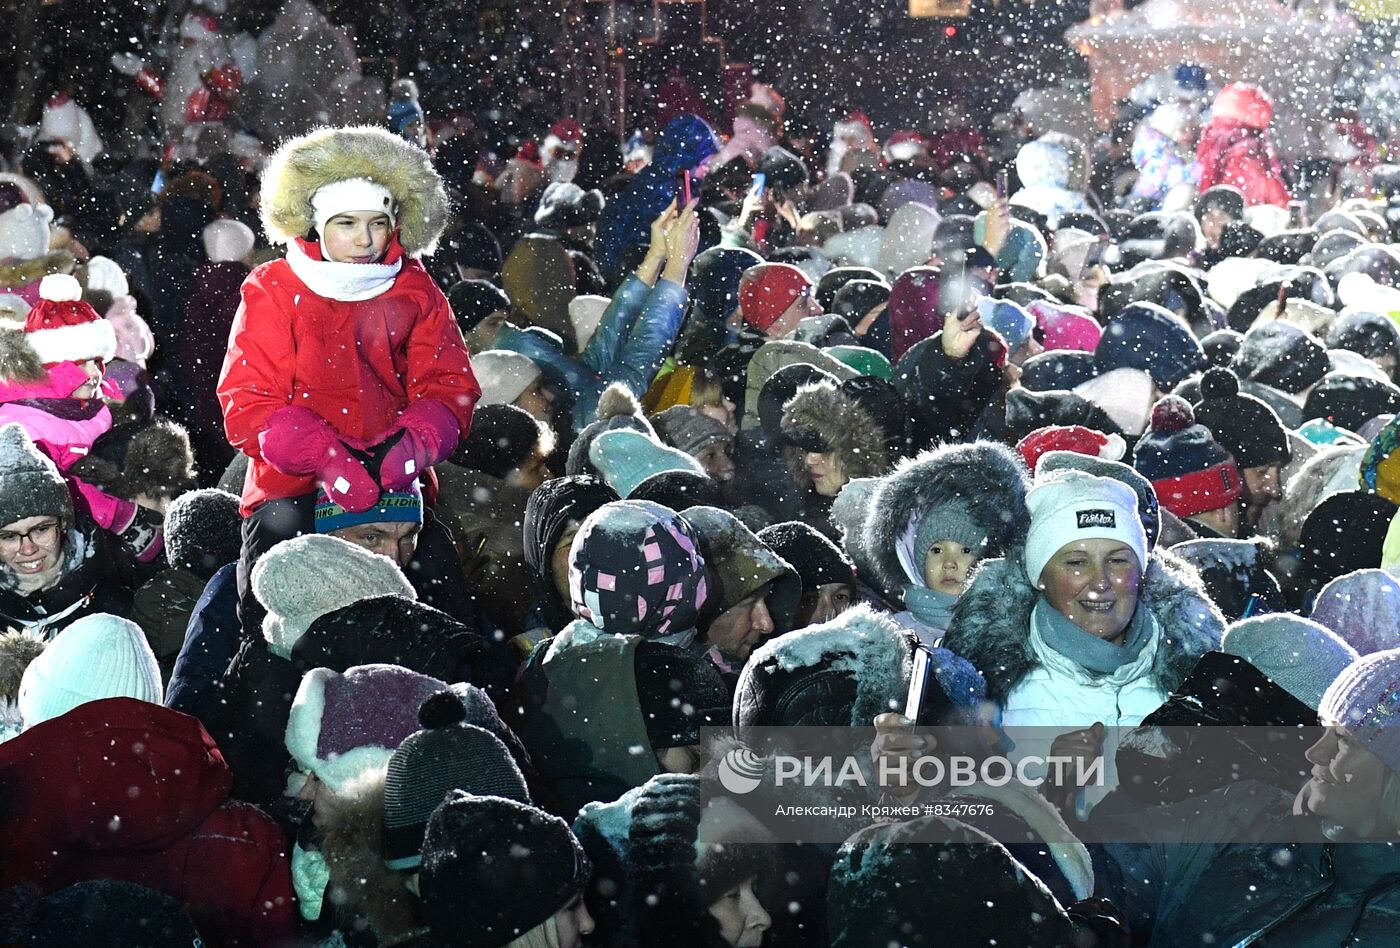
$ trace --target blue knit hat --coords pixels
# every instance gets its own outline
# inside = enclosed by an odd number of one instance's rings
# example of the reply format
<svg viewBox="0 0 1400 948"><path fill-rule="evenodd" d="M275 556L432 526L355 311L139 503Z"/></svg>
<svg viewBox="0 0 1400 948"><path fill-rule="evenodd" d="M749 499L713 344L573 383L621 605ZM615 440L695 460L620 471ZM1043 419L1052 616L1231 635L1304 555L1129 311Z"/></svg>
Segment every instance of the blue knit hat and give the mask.
<svg viewBox="0 0 1400 948"><path fill-rule="evenodd" d="M1209 429L1197 423L1189 403L1176 395L1168 395L1157 402L1152 411L1150 427L1134 448L1133 466L1153 483L1161 506L1180 517L1187 517L1222 508L1237 501L1241 492L1241 479L1237 466L1227 451L1216 442Z"/></svg>
<svg viewBox="0 0 1400 948"><path fill-rule="evenodd" d="M314 513L315 531L320 534L332 533L339 530L370 523L397 522L413 523L421 526L424 521L423 501L420 489L416 483L404 490L396 492L384 491L374 505L362 512L351 512L337 504L322 490L318 490Z"/></svg>
<svg viewBox="0 0 1400 948"><path fill-rule="evenodd" d="M1094 354L1101 374L1119 368L1134 368L1147 372L1160 390L1169 391L1185 378L1204 369L1207 363L1203 350L1184 322L1166 309L1153 303L1139 302L1127 305L1105 329Z"/></svg>
<svg viewBox="0 0 1400 948"><path fill-rule="evenodd" d="M1036 324L1035 320L1023 307L1012 301L984 297L978 300L977 307L983 323L997 332L1006 342L1009 351L1013 352L1029 339Z"/></svg>
<svg viewBox="0 0 1400 948"><path fill-rule="evenodd" d="M1318 622L1287 613L1276 613L1241 620L1228 628L1220 646L1223 652L1243 658L1300 701L1314 709L1318 706L1325 692L1347 667L1359 660L1358 652Z"/></svg>
<svg viewBox="0 0 1400 948"><path fill-rule="evenodd" d="M658 473L682 470L704 475L704 471L694 459L683 451L665 445L644 433L628 429L621 429L606 432L595 439L589 450L589 459L605 481L625 499L647 478Z"/></svg>

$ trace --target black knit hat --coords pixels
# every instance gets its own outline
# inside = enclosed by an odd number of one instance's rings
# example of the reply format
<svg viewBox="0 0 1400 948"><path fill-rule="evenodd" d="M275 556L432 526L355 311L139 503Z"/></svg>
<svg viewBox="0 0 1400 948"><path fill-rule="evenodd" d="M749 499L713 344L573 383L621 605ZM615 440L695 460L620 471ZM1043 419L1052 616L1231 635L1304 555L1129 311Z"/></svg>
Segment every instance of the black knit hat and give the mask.
<svg viewBox="0 0 1400 948"><path fill-rule="evenodd" d="M487 730L465 723L467 708L461 697L449 689L429 697L419 708L419 721L423 728L408 737L390 757L385 784L383 851L387 867L398 870L417 868L421 863L421 849L428 819L450 790L460 790L474 795L502 797L527 804L532 802L522 775L505 745Z"/></svg>
<svg viewBox="0 0 1400 948"><path fill-rule="evenodd" d="M242 540L241 531L242 519L239 512L240 499L229 492L217 489L199 489L182 494L170 504L165 517L165 546L167 561L172 568L187 571L207 580L221 567L238 559Z"/></svg>
<svg viewBox="0 0 1400 948"><path fill-rule="evenodd" d="M1030 391L1068 391L1079 385L1092 379L1099 373L1093 352L1073 350L1053 350L1040 353L1025 360L1022 366L1021 386Z"/></svg>
<svg viewBox="0 0 1400 948"><path fill-rule="evenodd" d="M496 312L502 311L509 313L512 309L512 303L505 291L486 280L474 279L461 281L452 286L447 293L448 300L460 330L464 336L469 334L486 318Z"/></svg>
<svg viewBox="0 0 1400 948"><path fill-rule="evenodd" d="M1349 350L1370 358L1396 353L1400 348L1400 328L1388 317L1377 313L1362 311L1354 311L1341 314L1327 330L1326 341L1329 348Z"/></svg>
<svg viewBox="0 0 1400 948"><path fill-rule="evenodd" d="M1239 350L1243 342L1243 334L1231 329L1218 329L1202 338L1201 343L1209 365L1214 366L1229 367Z"/></svg>
<svg viewBox="0 0 1400 948"><path fill-rule="evenodd" d="M450 948L501 948L549 919L583 892L590 869L584 852L565 821L535 807L502 797L476 796L457 790L450 793L429 819L424 839L419 884L423 915L435 940Z"/></svg>
<svg viewBox="0 0 1400 948"><path fill-rule="evenodd" d="M729 692L716 667L702 654L694 655L678 647L655 641L639 642L635 652L634 663L637 697L651 747L655 749L699 745L701 727L730 727L732 716Z"/></svg>
<svg viewBox="0 0 1400 948"><path fill-rule="evenodd" d="M823 308L828 312L845 317L854 327L872 310L889 300L890 286L882 280L861 278L844 283L833 293L831 305ZM829 277L838 271L834 270L825 275Z"/></svg>
<svg viewBox="0 0 1400 948"><path fill-rule="evenodd" d="M1393 384L1377 378L1333 372L1325 376L1309 394L1304 405L1303 414L1306 419L1322 418L1351 431L1358 431L1367 421L1380 415L1400 413L1400 389Z"/></svg>
<svg viewBox="0 0 1400 948"><path fill-rule="evenodd" d="M835 312L833 305L839 291L849 284L856 281L867 281L886 286L883 275L878 271L871 268L858 266L843 266L834 268L823 275L817 285L816 297L824 312ZM844 312L839 315L849 315ZM865 310L867 312L873 305Z"/></svg>
<svg viewBox="0 0 1400 948"><path fill-rule="evenodd" d="M23 931L17 942L29 948L67 948L80 945L89 948L188 948L203 944L197 930L180 902L168 895L134 883L111 880L95 880L77 883L41 899L32 905L8 904L0 907L8 923L5 927Z"/></svg>
<svg viewBox="0 0 1400 948"><path fill-rule="evenodd" d="M519 467L541 448L541 441L550 438L538 420L524 410L512 405L491 405L477 408L472 420L471 430L451 459L462 467L484 473L492 477L503 478L513 469Z"/></svg>
<svg viewBox="0 0 1400 948"><path fill-rule="evenodd" d="M768 526L757 533L758 538L784 560L793 565L798 573L804 590L814 590L821 585L840 583L855 586L855 566L843 550L809 525L794 520Z"/></svg>
<svg viewBox="0 0 1400 948"><path fill-rule="evenodd" d="M1206 371L1200 382L1200 400L1194 407L1196 421L1210 429L1215 439L1235 460L1240 469L1287 464L1292 457L1287 431L1274 411L1262 401L1250 395L1240 393L1238 378L1227 369L1215 367Z"/></svg>
<svg viewBox="0 0 1400 948"><path fill-rule="evenodd" d="M537 226L553 230L560 230L597 222L604 211L606 200L602 192L596 189L585 191L576 184L557 182L548 185L541 196L538 207L534 214L534 221Z"/></svg>
<svg viewBox="0 0 1400 948"><path fill-rule="evenodd" d="M1305 519L1300 537L1301 559L1299 574L1300 585L1317 590L1336 577L1361 569L1375 568L1380 564L1386 531L1397 510L1394 503L1378 495L1355 490L1333 494L1316 507Z"/></svg>
<svg viewBox="0 0 1400 948"><path fill-rule="evenodd" d="M688 470L662 471L647 477L628 495L628 499L652 501L674 510L680 510L699 505L724 507L721 485L711 477Z"/></svg>
<svg viewBox="0 0 1400 948"><path fill-rule="evenodd" d="M1231 367L1243 378L1272 387L1289 394L1298 394L1322 379L1331 368L1324 346L1305 330L1289 323L1275 321L1248 330Z"/></svg>

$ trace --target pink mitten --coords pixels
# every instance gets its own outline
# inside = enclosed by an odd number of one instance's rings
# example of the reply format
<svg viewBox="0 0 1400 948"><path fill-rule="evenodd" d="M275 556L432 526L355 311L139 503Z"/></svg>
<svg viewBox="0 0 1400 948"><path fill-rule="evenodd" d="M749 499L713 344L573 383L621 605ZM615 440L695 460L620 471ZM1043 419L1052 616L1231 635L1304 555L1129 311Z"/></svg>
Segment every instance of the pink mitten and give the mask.
<svg viewBox="0 0 1400 948"><path fill-rule="evenodd" d="M336 444L327 450L316 476L322 487L334 502L350 512L362 512L369 509L378 501L381 490L360 459L351 452L347 445L337 439Z"/></svg>
<svg viewBox="0 0 1400 948"><path fill-rule="evenodd" d="M265 461L284 474L302 476L317 474L326 455L341 442L334 428L314 412L301 406L285 406L269 416L268 426L258 436L260 450Z"/></svg>
<svg viewBox="0 0 1400 948"><path fill-rule="evenodd" d="M402 431L402 435L389 449L380 464L380 479L385 489L393 491L405 489L416 481L422 472L447 456L455 449L459 438L460 427L454 414L440 402L429 399L419 399L406 409L380 445Z"/></svg>
<svg viewBox="0 0 1400 948"><path fill-rule="evenodd" d="M71 478L70 482L86 506L91 517L102 528L114 534L119 534L131 524L136 517L137 505L132 502L113 496L82 480Z"/></svg>

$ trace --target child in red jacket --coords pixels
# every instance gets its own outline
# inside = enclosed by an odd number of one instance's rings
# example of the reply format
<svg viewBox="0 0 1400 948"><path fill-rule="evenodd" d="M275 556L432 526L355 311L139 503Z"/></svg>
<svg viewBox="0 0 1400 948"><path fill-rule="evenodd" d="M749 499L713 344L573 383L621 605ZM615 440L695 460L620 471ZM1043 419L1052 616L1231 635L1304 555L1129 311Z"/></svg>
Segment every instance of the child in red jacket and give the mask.
<svg viewBox="0 0 1400 948"><path fill-rule="evenodd" d="M288 248L285 258L259 266L245 280L217 390L230 443L251 458L243 490L244 546L238 569L239 591L247 604L247 578L257 557L282 539L312 531L317 490L351 513L370 510L384 492L415 491L420 474L453 452L468 428L480 390L449 304L418 258L432 251L447 222L447 199L426 152L381 128L351 127L319 130L287 142L272 158L263 175L261 213L269 239Z"/></svg>

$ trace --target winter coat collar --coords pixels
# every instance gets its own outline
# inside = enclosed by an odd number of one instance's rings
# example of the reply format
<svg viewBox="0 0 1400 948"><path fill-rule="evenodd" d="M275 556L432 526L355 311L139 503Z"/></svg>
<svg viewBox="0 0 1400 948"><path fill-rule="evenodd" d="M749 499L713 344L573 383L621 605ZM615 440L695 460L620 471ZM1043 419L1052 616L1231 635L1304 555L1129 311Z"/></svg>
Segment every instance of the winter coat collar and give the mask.
<svg viewBox="0 0 1400 948"><path fill-rule="evenodd" d="M1041 663L1031 643L1031 613L1039 594L1027 578L1018 552L1011 557L986 561L979 567L970 586L959 601L944 646L970 660L986 676L989 698L1001 704L1030 670ZM1148 676L1163 693L1170 693L1183 681L1203 653L1218 648L1224 627L1224 618L1207 596L1194 570L1170 554L1159 550L1151 554L1141 585L1139 609L1147 608L1159 627L1158 643Z"/></svg>
<svg viewBox="0 0 1400 948"><path fill-rule="evenodd" d="M391 254L386 259L393 259L393 263L373 264L343 263L319 259L319 248L299 238L288 245L286 259L294 274L316 295L341 302L355 302L373 299L388 291L393 285L402 267L402 254Z"/></svg>
<svg viewBox="0 0 1400 948"><path fill-rule="evenodd" d="M65 250L57 250L33 259L0 264L0 288L9 289L22 287L40 280L45 276L58 273L72 273L76 266L76 261L72 254Z"/></svg>

